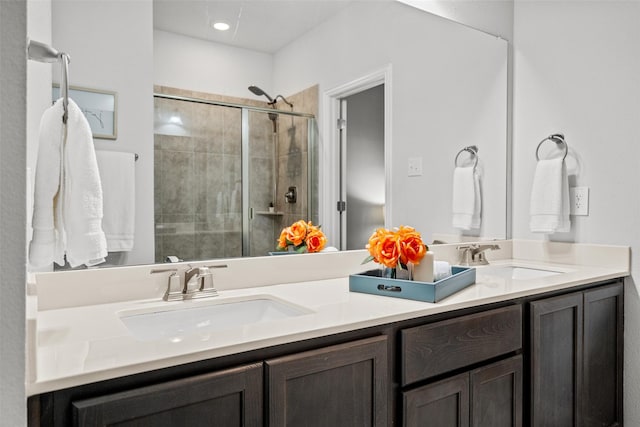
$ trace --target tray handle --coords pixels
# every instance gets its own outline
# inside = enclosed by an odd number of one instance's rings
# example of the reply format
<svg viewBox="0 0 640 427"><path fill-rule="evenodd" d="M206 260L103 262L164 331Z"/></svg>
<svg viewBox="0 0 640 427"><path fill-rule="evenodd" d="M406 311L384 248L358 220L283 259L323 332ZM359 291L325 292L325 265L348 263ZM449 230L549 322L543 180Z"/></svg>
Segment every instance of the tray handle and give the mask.
<svg viewBox="0 0 640 427"><path fill-rule="evenodd" d="M396 292L402 292L402 287L400 286L394 285L390 285L378 284L377 289L381 291Z"/></svg>

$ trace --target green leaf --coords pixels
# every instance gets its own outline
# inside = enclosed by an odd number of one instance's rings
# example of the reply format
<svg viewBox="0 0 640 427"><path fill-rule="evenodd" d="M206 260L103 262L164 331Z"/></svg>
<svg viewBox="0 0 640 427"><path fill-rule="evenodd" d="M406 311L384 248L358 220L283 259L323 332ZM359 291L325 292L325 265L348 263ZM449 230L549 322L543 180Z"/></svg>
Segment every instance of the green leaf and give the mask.
<svg viewBox="0 0 640 427"><path fill-rule="evenodd" d="M360 265L365 264L374 260L375 258L371 255L370 255L364 259Z"/></svg>

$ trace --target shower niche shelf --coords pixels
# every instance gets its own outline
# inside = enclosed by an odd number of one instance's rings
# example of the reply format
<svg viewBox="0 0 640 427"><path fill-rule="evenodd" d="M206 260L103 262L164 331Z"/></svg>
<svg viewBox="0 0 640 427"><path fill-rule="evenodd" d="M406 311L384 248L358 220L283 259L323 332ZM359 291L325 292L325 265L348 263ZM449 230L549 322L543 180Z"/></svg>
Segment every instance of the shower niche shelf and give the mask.
<svg viewBox="0 0 640 427"><path fill-rule="evenodd" d="M255 213L256 215L273 216L283 216L284 214L284 212L278 211L273 212L265 211L256 211Z"/></svg>

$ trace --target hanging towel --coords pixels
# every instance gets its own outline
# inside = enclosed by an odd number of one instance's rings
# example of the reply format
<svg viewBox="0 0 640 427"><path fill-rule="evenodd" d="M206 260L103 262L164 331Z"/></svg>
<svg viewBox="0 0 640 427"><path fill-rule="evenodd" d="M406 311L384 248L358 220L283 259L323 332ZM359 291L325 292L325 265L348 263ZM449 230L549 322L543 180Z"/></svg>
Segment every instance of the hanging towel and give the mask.
<svg viewBox="0 0 640 427"><path fill-rule="evenodd" d="M453 227L463 230L480 229L481 219L481 202L480 179L474 167L457 167L454 169L453 186L453 204L452 208L453 212Z"/></svg>
<svg viewBox="0 0 640 427"><path fill-rule="evenodd" d="M102 225L107 241L107 248L108 252L131 251L134 244L135 216L135 153L130 153L107 151L97 151L96 153L102 186L104 206L104 214Z"/></svg>
<svg viewBox="0 0 640 427"><path fill-rule="evenodd" d="M106 240L101 226L103 210L102 203L102 192L90 127L80 109L73 101L69 100L67 125L62 124L63 107L61 98L53 106L46 110L41 121L39 146L34 193L33 234L29 254L30 264L35 267L43 267L54 262L62 266L66 260L72 268L83 264L90 266L103 262L106 255Z"/></svg>
<svg viewBox="0 0 640 427"><path fill-rule="evenodd" d="M566 232L570 231L569 204L569 187L566 166L564 159L541 160L537 162L530 201L530 230L535 233L545 233Z"/></svg>
<svg viewBox="0 0 640 427"><path fill-rule="evenodd" d="M33 232L29 250L29 261L32 266L38 268L47 266L54 262L60 265L64 265L64 248L62 222L59 208L59 190L61 177L62 149L62 142L64 138L64 132L62 120L63 110L62 101L58 100L54 105L46 110L41 119L39 134L39 143L37 163L34 184L34 203L32 221Z"/></svg>

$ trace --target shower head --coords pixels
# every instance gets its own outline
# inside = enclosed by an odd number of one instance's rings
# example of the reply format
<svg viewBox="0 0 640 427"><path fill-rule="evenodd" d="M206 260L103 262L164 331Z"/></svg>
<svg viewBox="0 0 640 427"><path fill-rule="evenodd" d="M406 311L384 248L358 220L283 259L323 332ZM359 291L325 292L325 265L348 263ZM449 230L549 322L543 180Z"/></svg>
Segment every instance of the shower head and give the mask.
<svg viewBox="0 0 640 427"><path fill-rule="evenodd" d="M275 108L275 105L278 99L279 98L293 109L293 104L292 104L288 101L287 101L285 97L281 95L277 95L274 99L265 92L265 91L258 87L254 85L252 85L247 88L252 92L252 93L258 96L264 96L269 100L268 104Z"/></svg>
<svg viewBox="0 0 640 427"><path fill-rule="evenodd" d="M274 99L270 97L267 93L260 88L254 85L252 85L247 88L252 92L252 93L258 96L264 96L269 100L269 104L273 104L275 103Z"/></svg>

